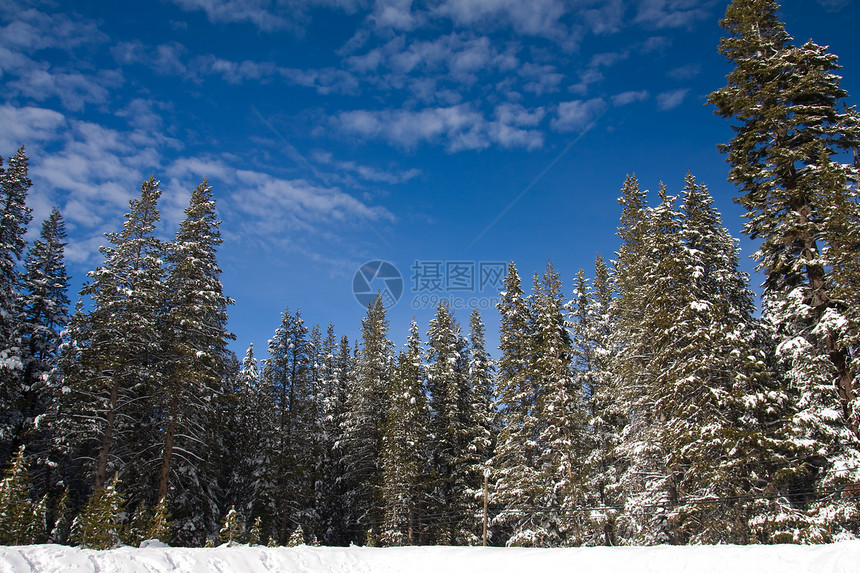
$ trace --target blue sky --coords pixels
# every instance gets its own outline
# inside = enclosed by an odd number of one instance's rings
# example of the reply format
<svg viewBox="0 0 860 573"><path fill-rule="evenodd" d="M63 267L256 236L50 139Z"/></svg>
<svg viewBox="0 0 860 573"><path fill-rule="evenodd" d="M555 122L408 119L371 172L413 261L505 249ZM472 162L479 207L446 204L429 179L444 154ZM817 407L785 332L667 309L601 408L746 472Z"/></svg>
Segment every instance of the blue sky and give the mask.
<svg viewBox="0 0 860 573"><path fill-rule="evenodd" d="M662 179L677 193L688 170L710 186L728 228L739 238L742 222L717 144L731 137L730 126L704 104L707 94L723 85L729 66L716 51L727 1L701 0L275 0L156 0L149 2L33 2L0 0L0 154L7 158L23 143L31 159L33 233L55 204L63 210L70 237L66 258L76 293L86 273L100 263L104 232L116 231L141 182L153 174L162 182L162 236L172 237L192 189L206 175L213 187L225 240L219 254L226 294L237 300L229 315L238 355L253 341L260 357L284 307L300 308L308 324L334 322L338 332L356 338L364 311L352 295L354 272L368 260L390 261L404 277L403 295L389 310L392 340L401 345L413 313L425 333L437 297L451 297L456 305L493 306L493 289L467 283L469 269L515 260L526 287L552 258L569 294L579 267L591 274L596 252L609 259L617 247L618 191L627 173L636 173L644 187L655 190ZM860 55L855 38L860 6L848 0L784 0L782 18L798 42L810 38L839 54L848 93L860 94ZM483 311L492 345L497 339L495 310ZM449 284L437 289L429 274L435 268ZM744 256L756 247L743 239ZM468 308L456 314L467 325Z"/></svg>

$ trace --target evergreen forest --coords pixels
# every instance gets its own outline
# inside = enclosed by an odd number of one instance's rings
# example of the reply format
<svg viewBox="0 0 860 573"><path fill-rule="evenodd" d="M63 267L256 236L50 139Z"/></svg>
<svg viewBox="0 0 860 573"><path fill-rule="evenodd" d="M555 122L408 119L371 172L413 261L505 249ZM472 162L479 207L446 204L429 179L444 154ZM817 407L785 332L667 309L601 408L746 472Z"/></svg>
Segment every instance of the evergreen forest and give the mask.
<svg viewBox="0 0 860 573"><path fill-rule="evenodd" d="M154 177L143 182L117 232L106 235L101 257L72 306L64 258L67 237L62 214L55 208L29 245L29 160L22 146L0 170L0 442L0 544L14 545L50 542L102 549L154 539L179 547L243 543L270 545L495 545L544 547L673 544L824 543L860 537L860 117L840 85L838 57L811 41L798 45L785 29L774 0L734 0L726 11L719 50L733 67L723 87L709 95L710 110L732 124L734 136L720 147L746 218L744 231L759 247L754 257L764 282L759 304L740 265L738 242L726 229L705 183L688 173L680 190L663 185L652 195L630 174L620 185L617 253L572 277L561 278L551 262L526 285L511 261L499 297L499 349L488 349L481 313L458 318L444 301L426 326L411 322L405 347L395 348L381 297L369 305L357 341L338 334L334 325L306 325L299 309L285 308L265 350L249 347L242 358L230 351L229 308L235 303L223 292L217 254L222 241L212 190L205 178L194 190L172 241L158 239L160 184Z"/></svg>

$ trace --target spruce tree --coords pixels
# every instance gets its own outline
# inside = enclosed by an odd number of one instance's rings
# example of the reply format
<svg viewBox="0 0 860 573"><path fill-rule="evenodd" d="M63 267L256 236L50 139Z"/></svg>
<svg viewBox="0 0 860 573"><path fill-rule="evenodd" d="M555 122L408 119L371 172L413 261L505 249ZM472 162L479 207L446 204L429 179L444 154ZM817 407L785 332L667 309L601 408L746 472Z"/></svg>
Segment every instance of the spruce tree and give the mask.
<svg viewBox="0 0 860 573"><path fill-rule="evenodd" d="M583 407L588 429L584 438L585 460L585 506L600 508L596 511L592 511L583 525L582 543L589 545L616 545L615 521L620 503L618 465L616 449L620 441L620 430L625 425L612 386L610 366L614 350L611 337L613 333L613 320L610 310L615 289L607 266L601 256L596 255L594 279L590 285L581 269L574 282L574 297L570 309L574 374L583 397Z"/></svg>
<svg viewBox="0 0 860 573"><path fill-rule="evenodd" d="M218 519L211 510L216 493L212 490L214 479L213 457L218 452L214 406L215 397L221 394L229 369L231 355L226 343L235 337L227 330L227 307L234 302L224 295L217 260L217 248L222 242L211 188L205 180L193 190L183 221L167 250L168 274L164 282L167 293L162 328L166 372L160 383L163 440L158 496L177 509L173 512L178 531L203 532L216 525ZM186 543L202 543L201 533L192 533ZM171 486L171 476L178 476L181 481Z"/></svg>
<svg viewBox="0 0 860 573"><path fill-rule="evenodd" d="M825 499L817 508L814 497L801 493L821 487L832 488L860 478L860 412L857 381L857 326L851 297L840 299L845 292L854 292L857 282L852 270L860 253L856 244L839 239L840 221L858 221L860 213L856 198L857 165L848 163L846 155L860 147L860 118L854 108L842 105L847 93L840 85L838 58L810 40L797 47L778 16L778 5L772 0L735 0L729 5L721 24L728 34L718 48L734 67L727 77L727 85L709 95L718 115L736 120L735 135L728 144L720 146L730 165L729 179L740 188L739 202L747 211L744 232L762 243L756 255L759 269L765 274L763 316L775 329L779 365L785 390L796 407L784 415L786 436L805 446L793 452L794 484L781 489L798 516L808 515L811 527L786 525L786 529L807 531L812 539L827 538L820 533L837 525L825 517L822 508L837 500Z"/></svg>
<svg viewBox="0 0 860 573"><path fill-rule="evenodd" d="M468 445L466 450L469 479L466 496L474 510L473 523L480 523L483 530L483 510L485 473L490 470L499 429L497 415L494 405L495 387L495 363L490 356L486 347L485 326L477 308L473 308L470 318L469 340L468 338L469 417L471 421L468 431Z"/></svg>
<svg viewBox="0 0 860 573"><path fill-rule="evenodd" d="M125 498L118 492L119 478L115 475L111 482L96 491L72 523L70 541L74 544L85 548L102 550L111 549L120 545L123 536L124 522L124 510Z"/></svg>
<svg viewBox="0 0 860 573"><path fill-rule="evenodd" d="M19 297L22 279L18 265L24 252L27 227L31 219L31 211L26 205L26 198L31 185L28 175L28 159L22 146L9 161L5 171L0 158L0 236L0 459L5 459L11 455L14 441L18 439L25 416L22 389L22 375L25 364L25 353L22 347L21 330L23 315Z"/></svg>
<svg viewBox="0 0 860 573"><path fill-rule="evenodd" d="M61 450L74 457L82 457L97 460L90 474L95 490L104 487L109 469L122 467L137 453L151 446L151 428L137 425L145 421L141 412L150 396L159 389L162 377L163 347L158 321L165 299L162 262L164 247L155 236L155 227L159 219L157 202L161 192L155 179L151 178L142 184L140 199L132 200L121 232L106 235L111 246L100 248L106 261L89 275L90 281L82 288L81 295L90 298L91 310L84 311L81 304L70 322L70 341L61 358L64 388L56 394L58 409L55 418L59 427L55 437Z"/></svg>
<svg viewBox="0 0 860 573"><path fill-rule="evenodd" d="M240 543L244 537L245 533L244 528L244 523L236 510L234 505L230 509L221 522L221 527L219 533L219 541L228 546L232 546L236 543Z"/></svg>
<svg viewBox="0 0 860 573"><path fill-rule="evenodd" d="M9 467L4 470L4 476L0 484L0 544L7 545L21 545L39 542L36 538L39 521L35 506L30 498L30 478L23 446L21 446L10 461Z"/></svg>
<svg viewBox="0 0 860 573"><path fill-rule="evenodd" d="M423 353L418 327L413 317L406 347L398 356L386 393L387 410L383 438L380 464L382 472L381 499L384 509L383 523L379 540L384 546L416 545L421 538L421 518L426 502L427 472L430 450L428 427L430 420L425 387L425 371L423 363Z"/></svg>
<svg viewBox="0 0 860 573"><path fill-rule="evenodd" d="M296 523L307 523L316 518L313 508L314 492L314 474L317 462L315 458L316 406L312 375L312 347L307 337L309 332L297 310L293 316L287 308L282 315L281 325L269 343L269 358L265 361L264 378L271 387L277 419L273 459L274 465L267 469L274 474L270 482L276 489L265 494L278 505L272 509L277 516L275 525L278 529L278 537L281 543L286 542L289 531Z"/></svg>
<svg viewBox="0 0 860 573"><path fill-rule="evenodd" d="M427 382L431 413L430 429L432 445L433 482L432 486L433 512L447 516L438 520L435 529L436 544L471 544L476 541L477 522L468 491L478 485L472 473L474 464L468 453L470 434L473 423L471 412L471 394L469 386L467 345L461 334L460 327L446 301L437 306L436 313L428 327Z"/></svg>
<svg viewBox="0 0 860 573"><path fill-rule="evenodd" d="M378 495L381 475L379 463L386 409L385 404L385 394L391 372L392 344L387 337L388 323L381 297L377 296L368 306L366 317L362 321L361 340L355 360L355 375L350 379L343 428L343 438L338 449L342 460L344 487L345 529L354 532L371 530L371 539L376 537L381 519ZM353 533L348 540L361 543L366 541L366 536Z"/></svg>
<svg viewBox="0 0 860 573"><path fill-rule="evenodd" d="M582 517L577 510L584 500L582 460L585 456L585 420L582 404L581 388L577 387L571 367L572 357L572 343L566 323L561 281L550 260L540 280L536 281L532 307L534 323L535 383L540 388L536 410L541 421L539 439L541 450L539 468L545 491L540 507L545 509L541 545L555 546L565 544L577 545L582 543L583 530Z"/></svg>
<svg viewBox="0 0 860 573"><path fill-rule="evenodd" d="M498 307L501 316L497 390L498 394L497 406L500 418L500 430L492 465L491 478L493 482L492 503L499 508L493 519L494 528L507 545L541 545L543 537L543 524L535 512L545 491L540 476L539 422L536 407L538 390L535 386L534 367L534 323L516 267L511 261L504 282L504 287Z"/></svg>
<svg viewBox="0 0 860 573"><path fill-rule="evenodd" d="M34 241L27 253L24 265L26 271L22 288L22 326L21 330L24 361L22 377L23 411L29 426L25 440L36 459L44 460L49 456L51 433L49 427L41 417L48 411L51 398L59 381L57 373L59 351L63 333L69 323L67 290L69 281L64 264L65 228L62 216L56 208L42 225L40 237ZM40 472L44 475L34 475L38 482L43 482L47 472Z"/></svg>
<svg viewBox="0 0 860 573"><path fill-rule="evenodd" d="M68 323L68 310L69 300L67 294L69 280L64 263L64 251L66 235L64 222L61 213L55 208L42 226L40 235L28 251L25 263L26 274L24 280L23 306L24 314L24 343L27 359L24 377L26 387L33 387L55 367L62 333Z"/></svg>

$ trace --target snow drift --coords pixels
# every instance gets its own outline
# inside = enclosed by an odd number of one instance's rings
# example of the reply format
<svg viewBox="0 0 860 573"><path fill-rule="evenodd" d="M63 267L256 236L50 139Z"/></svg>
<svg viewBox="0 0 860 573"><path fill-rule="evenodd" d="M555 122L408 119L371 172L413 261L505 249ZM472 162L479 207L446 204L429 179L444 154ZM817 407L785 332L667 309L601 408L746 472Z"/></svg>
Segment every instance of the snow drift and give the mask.
<svg viewBox="0 0 860 573"><path fill-rule="evenodd" d="M860 541L848 541L828 545L730 546L581 548L547 549L458 547L403 547L397 548L321 547L274 548L241 546L204 549L174 548L152 546L138 549L126 547L108 551L85 550L56 545L0 547L0 573L84 573L88 572L111 573L207 573L280 572L303 573L505 573L542 571L588 573L646 573L650 572L743 573L779 572L856 573L860 568Z"/></svg>

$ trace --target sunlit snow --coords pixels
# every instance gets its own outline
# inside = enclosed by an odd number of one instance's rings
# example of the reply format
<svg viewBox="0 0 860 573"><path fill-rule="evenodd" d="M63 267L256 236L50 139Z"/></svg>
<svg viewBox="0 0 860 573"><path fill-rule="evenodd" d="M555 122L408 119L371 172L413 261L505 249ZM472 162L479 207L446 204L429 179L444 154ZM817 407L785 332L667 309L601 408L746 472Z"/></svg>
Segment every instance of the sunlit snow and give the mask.
<svg viewBox="0 0 860 573"><path fill-rule="evenodd" d="M708 546L606 547L551 549L458 547L347 548L321 547L274 548L241 546L204 549L149 547L138 549L125 547L109 551L84 550L55 545L0 547L0 573L59 572L141 573L268 572L315 573L353 572L394 573L501 573L528 572L625 573L670 572L726 573L800 572L857 573L860 562L860 541L847 541L830 545L808 546L793 545L761 546Z"/></svg>

